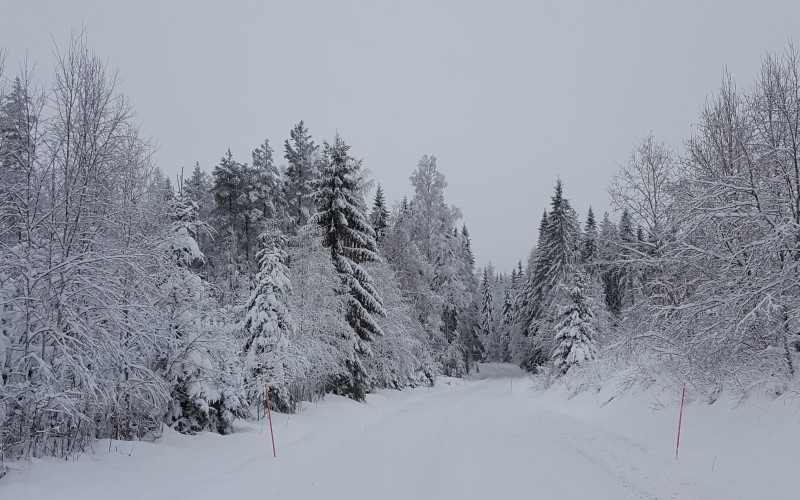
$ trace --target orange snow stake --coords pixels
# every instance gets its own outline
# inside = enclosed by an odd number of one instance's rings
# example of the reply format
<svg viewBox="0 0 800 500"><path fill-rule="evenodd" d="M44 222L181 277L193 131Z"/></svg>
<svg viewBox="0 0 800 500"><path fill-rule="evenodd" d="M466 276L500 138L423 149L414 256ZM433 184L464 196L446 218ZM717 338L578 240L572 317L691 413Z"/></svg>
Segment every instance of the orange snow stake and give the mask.
<svg viewBox="0 0 800 500"><path fill-rule="evenodd" d="M685 382L683 383L681 403L679 418L679 423L678 428L676 448L675 459L678 460L678 455L680 440L681 429L682 419L682 415L684 406L685 396Z"/></svg>
<svg viewBox="0 0 800 500"><path fill-rule="evenodd" d="M273 454L274 458L276 458L276 452L274 436L273 431L273 427L271 418L271 414L269 401L268 386L265 386L265 402L267 410L268 417L272 444Z"/></svg>

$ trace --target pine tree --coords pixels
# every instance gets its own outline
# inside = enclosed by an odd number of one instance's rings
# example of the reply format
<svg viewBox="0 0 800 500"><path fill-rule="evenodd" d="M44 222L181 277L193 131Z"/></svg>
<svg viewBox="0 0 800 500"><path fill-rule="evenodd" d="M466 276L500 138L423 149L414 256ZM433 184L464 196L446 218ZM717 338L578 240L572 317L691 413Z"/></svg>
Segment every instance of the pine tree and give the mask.
<svg viewBox="0 0 800 500"><path fill-rule="evenodd" d="M214 265L209 271L218 283L225 283L223 290L223 297L235 298L244 287L243 269L250 263L251 237L251 227L247 213L249 199L248 168L234 159L229 148L212 171L212 191L215 207L212 213L211 224L216 232L214 243L210 248L210 257Z"/></svg>
<svg viewBox="0 0 800 500"><path fill-rule="evenodd" d="M303 121L291 129L290 136L291 140L286 140L284 144L285 158L288 163L285 175L285 198L288 210L288 215L293 218L297 225L303 225L314 211L314 184L319 175L320 161L319 147L313 142Z"/></svg>
<svg viewBox="0 0 800 500"><path fill-rule="evenodd" d="M370 221L375 232L377 242L380 242L383 238L388 224L389 212L386 206L386 202L382 188L380 184L378 184L371 214L370 215Z"/></svg>
<svg viewBox="0 0 800 500"><path fill-rule="evenodd" d="M323 229L323 243L330 251L334 267L341 278L345 291L349 295L347 305L346 320L357 336L352 339L354 357L348 361L349 379L336 381L333 388L336 392L363 401L368 387L368 380L358 356L370 355L368 343L376 336L382 335L382 330L374 317L385 315L382 302L369 274L361 264L368 262L379 262L374 231L364 212L364 204L360 197L361 188L360 181L361 162L348 155L349 147L337 134L332 144L325 143L324 148L326 164L319 179L316 183L317 190L315 194L318 210L311 220Z"/></svg>
<svg viewBox="0 0 800 500"><path fill-rule="evenodd" d="M213 169L213 186L212 190L216 205L216 211L220 214L227 218L233 218L240 210L240 201L241 189L243 181L243 170L242 165L234 160L229 148L225 155L221 158L220 163Z"/></svg>
<svg viewBox="0 0 800 500"><path fill-rule="evenodd" d="M286 201L284 197L284 191L283 180L279 171L273 161L273 151L267 139L266 141L252 152L253 183L252 190L255 198L253 202L261 212L261 216L270 219L279 218L283 216L286 210Z"/></svg>
<svg viewBox="0 0 800 500"><path fill-rule="evenodd" d="M287 303L287 296L292 291L286 266L285 237L279 233L264 232L259 236L260 250L257 256L259 263L259 271L255 278L255 286L248 301L244 326L247 336L243 351L245 384L250 402L263 402L264 387L268 385L271 404L280 411L293 411L295 404L288 390L288 385L294 375L288 354L289 346L289 337L293 329L293 322Z"/></svg>
<svg viewBox="0 0 800 500"><path fill-rule="evenodd" d="M553 352L552 356L554 367L559 374L565 373L573 366L593 359L596 355L596 348L594 343L595 331L595 315L593 311L591 302L586 296L587 277L582 273L577 271L574 275L574 283L569 292L570 304L561 310L561 320L556 326L556 334L555 338L557 346Z"/></svg>

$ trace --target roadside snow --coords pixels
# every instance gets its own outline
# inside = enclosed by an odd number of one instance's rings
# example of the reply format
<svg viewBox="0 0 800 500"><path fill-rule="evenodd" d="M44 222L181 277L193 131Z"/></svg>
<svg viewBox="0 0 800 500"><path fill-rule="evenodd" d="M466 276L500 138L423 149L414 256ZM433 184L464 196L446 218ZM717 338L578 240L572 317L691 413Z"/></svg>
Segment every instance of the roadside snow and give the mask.
<svg viewBox="0 0 800 500"><path fill-rule="evenodd" d="M223 436L207 433L192 437L169 432L158 443L99 441L93 451L72 462L45 458L11 465L15 469L0 481L1 499L215 499L240 497L302 499L443 499L584 498L797 499L796 459L800 444L800 413L787 401L756 401L732 410L732 403L691 404L685 409L680 460L674 459L677 406L660 407L648 393L622 397L601 408L598 396L587 394L568 400L559 391L535 391L527 375L511 365L487 364L472 380L440 379L436 387L370 394L365 405L331 395L319 404L307 404L298 415L274 415L278 458L273 459L268 430L259 423L242 424L234 435Z"/></svg>

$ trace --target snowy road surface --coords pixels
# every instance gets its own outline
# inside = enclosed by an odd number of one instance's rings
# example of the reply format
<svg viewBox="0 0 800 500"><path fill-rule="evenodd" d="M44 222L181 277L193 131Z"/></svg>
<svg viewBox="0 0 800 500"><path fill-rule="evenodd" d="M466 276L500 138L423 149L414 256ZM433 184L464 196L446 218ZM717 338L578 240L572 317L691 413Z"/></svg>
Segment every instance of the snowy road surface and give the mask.
<svg viewBox="0 0 800 500"><path fill-rule="evenodd" d="M310 404L299 415L275 415L278 458L273 460L268 429L255 424L229 437L206 433L192 438L170 433L158 443L127 443L103 441L95 445L95 452L76 461L38 460L0 481L0 499L218 499L235 498L334 499L570 499L680 498L697 499L781 498L750 485L676 464L668 445L658 449L556 409L529 390L530 380L518 368L507 365L483 365L481 372L471 380L442 379L436 387L401 391L380 391L362 405L331 395L318 405Z"/></svg>

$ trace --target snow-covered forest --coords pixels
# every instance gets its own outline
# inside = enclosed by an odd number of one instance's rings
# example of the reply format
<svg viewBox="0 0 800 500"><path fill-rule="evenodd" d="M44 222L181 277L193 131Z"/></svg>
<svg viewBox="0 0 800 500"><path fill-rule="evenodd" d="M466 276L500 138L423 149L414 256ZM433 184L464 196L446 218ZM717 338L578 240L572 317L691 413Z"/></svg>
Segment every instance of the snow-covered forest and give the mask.
<svg viewBox="0 0 800 500"><path fill-rule="evenodd" d="M266 138L245 158L223 150L216 165L198 165L171 179L152 162L152 142L139 134L133 106L119 90L119 75L78 36L59 50L55 71L44 80L4 67L0 89L0 461L37 456L73 457L99 438L134 439L161 435L166 425L182 433L232 433L234 420L261 418L267 392L272 408L285 412L330 393L361 400L376 389L432 385L438 376L464 377L483 361L512 362L548 381L569 376L590 388L613 376L636 383L655 378L685 381L712 402L725 391L744 398L755 388L779 394L790 388L800 355L800 52L793 46L765 57L753 84L738 83L726 75L710 95L683 144L671 145L644 134L608 185L610 212L599 214L575 199L553 171L553 197L529 217L531 230L538 225L538 243L512 270L476 266L467 225L459 209L446 201L447 182L434 156L422 155L417 165L408 165L407 197L387 201L378 179L370 178L369 159L354 158L346 137L315 137L312 123L286 124L287 138Z"/></svg>

